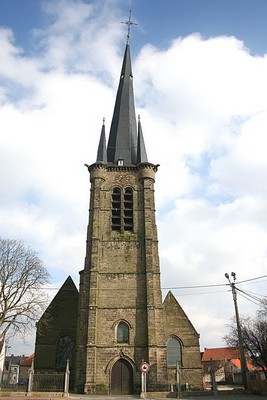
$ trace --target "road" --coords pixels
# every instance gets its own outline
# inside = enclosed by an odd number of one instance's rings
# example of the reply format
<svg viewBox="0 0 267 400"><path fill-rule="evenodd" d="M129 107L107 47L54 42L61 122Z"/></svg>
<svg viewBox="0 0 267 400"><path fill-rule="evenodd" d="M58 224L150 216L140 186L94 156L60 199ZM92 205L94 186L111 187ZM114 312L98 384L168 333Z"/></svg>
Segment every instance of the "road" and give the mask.
<svg viewBox="0 0 267 400"><path fill-rule="evenodd" d="M180 397L180 400L260 400L262 396L250 394L238 394L233 392L229 394L207 395L195 396L188 396ZM78 400L123 400L140 399L140 396L99 396L77 395L72 395L68 398ZM149 397L148 400L161 400L164 398L153 398Z"/></svg>
<svg viewBox="0 0 267 400"><path fill-rule="evenodd" d="M267 397L251 394L245 394L235 393L233 390L233 394L229 392L225 393L220 392L216 395L211 394L207 395L200 395L182 396L181 394L180 400L259 400L262 398ZM110 395L90 395L70 394L67 399L80 400L127 400L140 399L140 396L136 395L134 396L130 395L128 396L124 395L120 396ZM31 400L55 400L63 397L56 397L52 396L48 393L44 394L41 396L36 396L34 395L27 397ZM25 392L22 396L14 393L7 396L0 392L0 400L20 400L24 397L25 399ZM158 397L154 398L149 396L148 400L164 400Z"/></svg>

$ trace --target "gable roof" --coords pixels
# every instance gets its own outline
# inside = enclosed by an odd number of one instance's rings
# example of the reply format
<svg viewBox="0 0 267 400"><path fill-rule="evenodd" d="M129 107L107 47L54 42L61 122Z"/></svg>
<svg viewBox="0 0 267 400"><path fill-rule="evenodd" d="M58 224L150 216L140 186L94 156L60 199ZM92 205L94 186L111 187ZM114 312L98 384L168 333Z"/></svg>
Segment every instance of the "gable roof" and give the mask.
<svg viewBox="0 0 267 400"><path fill-rule="evenodd" d="M46 320L53 306L60 306L60 302L64 302L64 298L68 298L72 297L74 299L78 300L79 293L77 288L76 288L75 284L72 279L69 275L50 303L42 315L38 323L42 320Z"/></svg>
<svg viewBox="0 0 267 400"><path fill-rule="evenodd" d="M209 361L213 360L214 361L218 361L236 359L240 357L240 352L239 348L233 347L225 347L223 348L205 348L202 357L202 361Z"/></svg>
<svg viewBox="0 0 267 400"><path fill-rule="evenodd" d="M72 279L69 275L50 303L48 307L50 307L55 303L57 302L58 298L62 297L62 295L63 293L68 295L69 296L73 293L77 295L78 297L78 290L75 285L75 284Z"/></svg>
<svg viewBox="0 0 267 400"><path fill-rule="evenodd" d="M187 315L171 291L169 291L166 296L163 302L163 306L164 306L166 311L171 313L171 315L175 317L176 320L179 324L179 319L185 321L186 321L187 326L190 326L193 332L198 336L200 336L199 335L192 323L189 319Z"/></svg>
<svg viewBox="0 0 267 400"><path fill-rule="evenodd" d="M20 365L23 366L31 366L32 364L32 362L34 358L34 352L33 354L29 356L26 356L20 361Z"/></svg>
<svg viewBox="0 0 267 400"><path fill-rule="evenodd" d="M240 359L231 359L230 361L236 368L241 369L241 363ZM254 371L256 368L247 360L246 359L246 363L248 371Z"/></svg>

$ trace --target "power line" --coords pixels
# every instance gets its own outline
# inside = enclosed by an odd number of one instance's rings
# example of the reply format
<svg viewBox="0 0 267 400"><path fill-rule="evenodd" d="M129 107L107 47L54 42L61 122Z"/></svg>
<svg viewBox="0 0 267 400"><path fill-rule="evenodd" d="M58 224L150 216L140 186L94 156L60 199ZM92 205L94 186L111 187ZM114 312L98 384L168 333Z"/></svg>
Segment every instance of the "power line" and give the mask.
<svg viewBox="0 0 267 400"><path fill-rule="evenodd" d="M262 275L264 276L260 276L258 277L252 278L238 282L236 283L239 284L246 283L252 281L258 280L263 278L267 278L267 275Z"/></svg>
<svg viewBox="0 0 267 400"><path fill-rule="evenodd" d="M175 290L194 289L204 289L222 287L226 287L230 285L228 284L211 284L207 285L195 285L166 287L162 287L162 290ZM237 287L237 289L240 293L240 295L241 295L248 300L253 302L252 299L257 302L261 304L261 299L257 298L257 295L254 296L248 292L243 291ZM236 285L255 281L260 279L267 278L267 275L263 275L258 277L252 278L238 282L237 281ZM41 289L46 290L60 290L60 288L52 287L44 287ZM218 292L207 292L203 293L199 292L200 293L194 293L194 295L201 294L205 294L220 293ZM113 289L107 288L104 290L115 290ZM182 294L185 295L193 295L189 293L187 294ZM260 296L265 297L265 295L258 295ZM121 289L125 291L125 288ZM132 288L133 291L136 288Z"/></svg>
<svg viewBox="0 0 267 400"><path fill-rule="evenodd" d="M240 296L244 298L254 304L258 306L261 305L262 302L258 301L259 300L255 301L251 298L247 296L243 293L241 293L238 291Z"/></svg>
<svg viewBox="0 0 267 400"><path fill-rule="evenodd" d="M244 297L248 300L254 303L255 304L260 304L261 306L262 302L262 299L256 295L249 294L249 292L246 292L238 288L236 288L237 290L240 294L240 295Z"/></svg>
<svg viewBox="0 0 267 400"><path fill-rule="evenodd" d="M204 288L218 287L227 286L229 285L227 284L211 284L209 285L202 285L186 286L170 287L163 287L162 289L166 290L187 289Z"/></svg>
<svg viewBox="0 0 267 400"><path fill-rule="evenodd" d="M262 297L263 300L266 296L265 294L259 294L246 290L246 293L249 295L253 296L257 296Z"/></svg>
<svg viewBox="0 0 267 400"><path fill-rule="evenodd" d="M218 291L211 291L199 292L195 293L197 292L191 293L179 293L179 297L185 296L189 296L204 295L214 294L221 293L225 293L225 291L221 291L222 290ZM173 290L175 290L174 288Z"/></svg>

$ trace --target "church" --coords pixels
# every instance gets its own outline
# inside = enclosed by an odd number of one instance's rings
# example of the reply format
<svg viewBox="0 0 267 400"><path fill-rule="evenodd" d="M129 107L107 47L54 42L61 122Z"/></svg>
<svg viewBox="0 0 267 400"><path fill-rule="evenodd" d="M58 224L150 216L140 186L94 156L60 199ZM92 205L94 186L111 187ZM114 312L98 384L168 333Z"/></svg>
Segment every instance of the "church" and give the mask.
<svg viewBox="0 0 267 400"><path fill-rule="evenodd" d="M169 391L171 386L176 384L179 369L181 387L188 387L193 390L202 390L202 371L199 344L199 335L171 291L162 302L154 190L155 176L159 166L149 161L147 154L140 118L136 119L129 37L128 33L109 136L106 142L106 127L103 121L96 160L93 164L87 165L90 181L89 219L86 242L86 254L84 268L80 273L79 292L69 276L37 324L35 352L35 372L55 372L64 370L68 359L70 363L71 389L77 393L96 394L138 394L142 391L140 367L145 366L147 381L147 391Z"/></svg>

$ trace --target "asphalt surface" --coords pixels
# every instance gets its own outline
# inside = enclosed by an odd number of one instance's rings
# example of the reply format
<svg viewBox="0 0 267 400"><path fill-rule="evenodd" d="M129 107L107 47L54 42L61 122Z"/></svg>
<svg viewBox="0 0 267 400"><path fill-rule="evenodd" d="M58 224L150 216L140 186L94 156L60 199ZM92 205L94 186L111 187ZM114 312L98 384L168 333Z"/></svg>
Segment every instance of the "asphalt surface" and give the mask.
<svg viewBox="0 0 267 400"><path fill-rule="evenodd" d="M180 397L180 400L236 400L261 400L261 398L266 398L266 396L262 396L250 394L226 394L222 395L221 394L217 395L197 396L192 396ZM76 395L72 395L68 398L72 399L72 398L76 400L80 399L81 400L87 400L85 399L92 400L121 400L140 399L140 396L94 396L80 395L74 396ZM158 397L154 399L152 398L148 398L148 400L162 400L167 398L158 398Z"/></svg>
<svg viewBox="0 0 267 400"><path fill-rule="evenodd" d="M261 400L261 398L266 398L267 396L263 396L251 394L238 394L233 392L233 393L222 394L220 393L216 395L211 394L207 395L191 396L182 396L181 394L180 400ZM98 395L79 395L71 394L67 399L80 400L123 400L140 399L140 396L135 395L133 396L120 396L104 395L106 396ZM47 395L39 396L26 396L32 400L53 400L63 398L61 397L51 397L48 392ZM20 396L16 395L6 396L2 396L0 391L0 400L20 400L25 397L25 394ZM163 398L156 398L154 399L149 396L148 400L163 400Z"/></svg>

